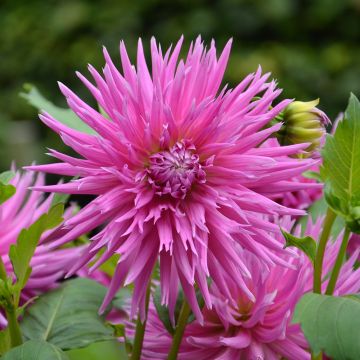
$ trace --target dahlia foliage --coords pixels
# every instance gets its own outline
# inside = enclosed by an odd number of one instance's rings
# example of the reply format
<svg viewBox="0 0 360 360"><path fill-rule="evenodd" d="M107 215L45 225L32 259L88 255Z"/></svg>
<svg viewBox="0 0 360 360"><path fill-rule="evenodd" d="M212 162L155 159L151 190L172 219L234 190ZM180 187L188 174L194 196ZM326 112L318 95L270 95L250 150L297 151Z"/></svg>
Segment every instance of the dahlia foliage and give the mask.
<svg viewBox="0 0 360 360"><path fill-rule="evenodd" d="M16 193L5 203L0 206L0 221L1 225L0 234L0 255L4 264L5 269L8 274L14 277L14 271L8 254L11 245L15 244L18 237L23 228L27 228L43 214L49 211L54 198L53 194L46 199L40 192L30 192L29 187L33 185L37 186L44 185L44 175L36 175L30 172L23 174L15 172L10 184L16 187ZM72 248L64 249L53 247L53 241L62 236L65 231L58 227L44 233L39 240L39 242L31 261L32 273L26 285L21 294L21 302L23 303L32 298L53 288L57 285L58 281L62 279L70 268L72 263L80 254L80 248ZM65 211L64 218L70 218L75 207L71 206ZM6 325L6 320L0 311L0 328Z"/></svg>
<svg viewBox="0 0 360 360"><path fill-rule="evenodd" d="M27 166L24 174L16 173L10 181L0 180L0 217L2 225L0 232L0 325L6 329L0 339L0 354L14 352L26 340L45 340L53 345L47 351L61 352L115 336L130 359L269 359L352 358L360 349L351 338L353 322L345 322L346 315L336 313L333 325L344 330L333 343L329 327L310 316L312 303L328 314L346 305L360 323L360 306L355 294L360 290L359 256L360 204L359 164L360 160L360 105L355 96L351 97L347 111L331 137L325 129L332 126L326 114L317 108L318 101L304 102L280 98L281 90L260 67L233 88L222 85L231 47L230 40L218 56L214 40L207 49L199 36L183 58L182 38L164 53L153 38L150 45L151 62L146 62L142 43L139 39L135 66L129 58L124 43L120 43L121 66L115 64L104 47L105 64L101 73L89 64L92 80L76 73L98 104L92 107L63 84L59 85L72 112L62 111L66 119L57 116L53 106L41 112L41 121L56 132L72 151L72 155L51 149L49 153L58 162ZM52 217L66 199L58 194L75 195L86 204L82 207L71 205L61 219ZM33 170L67 177L54 185L46 185L42 174L35 177ZM73 335L66 340L61 336L68 327ZM336 308L326 308L328 301L340 303ZM68 277L84 277L92 280L77 281ZM93 326L87 325L86 316L91 316ZM26 233L37 239L26 242ZM51 314L52 302L59 313ZM99 310L99 314L89 313L89 308ZM350 338L349 347L341 343ZM53 193L44 199L42 192ZM110 325L104 325L105 314Z"/></svg>

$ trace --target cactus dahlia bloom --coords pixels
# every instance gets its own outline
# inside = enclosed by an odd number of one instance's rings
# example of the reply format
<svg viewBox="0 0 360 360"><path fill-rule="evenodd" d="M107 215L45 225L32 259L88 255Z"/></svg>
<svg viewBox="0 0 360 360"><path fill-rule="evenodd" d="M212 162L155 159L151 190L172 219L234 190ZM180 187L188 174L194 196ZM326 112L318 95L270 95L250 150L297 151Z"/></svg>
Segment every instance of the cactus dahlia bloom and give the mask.
<svg viewBox="0 0 360 360"><path fill-rule="evenodd" d="M197 321L187 324L178 356L178 360L205 360L220 359L227 360L238 359L242 360L255 359L272 360L283 358L295 360L309 360L311 357L307 342L299 325L291 323L295 305L304 293L312 291L312 266L309 260L301 253L297 252L297 256L288 255L286 258L292 267L287 267L276 265L267 270L262 265L261 261L252 253L242 249L242 258L252 274L252 278L245 281L256 297L255 301L250 300L244 293L240 286L226 274L222 274L229 285L229 294L223 294L215 284L211 285L210 292L213 305L212 309L203 308L204 326ZM144 344L143 359L150 360L166 359L172 342L172 337L166 330L158 316L153 304L151 304L147 324ZM360 285L360 269L353 270L360 248L344 264L340 274L334 294L339 295L349 294L358 292ZM338 250L341 243L341 236L334 242L329 242L325 255L324 264L324 276L330 271L335 261ZM318 238L321 227L321 220L314 225L310 224L308 228L308 234ZM128 325L128 336L133 336L133 329ZM328 280L324 280L323 288L325 290Z"/></svg>
<svg viewBox="0 0 360 360"><path fill-rule="evenodd" d="M64 142L79 154L81 158L72 157L52 150L51 154L62 162L31 167L39 171L80 177L68 183L52 186L37 186L36 190L95 195L94 199L65 225L72 230L58 242L62 244L102 225L106 225L93 238L74 271L94 259L99 250L104 249L103 254L93 267L96 268L115 252L121 256L102 309L106 306L122 284L134 283L132 315L140 308L140 315L144 318L145 293L155 263L159 259L163 303L167 304L173 312L179 282L195 314L201 319L202 315L195 297L194 283L200 288L208 308L212 305L206 279L209 275L221 288L227 285L217 274L224 268L236 280L249 298L254 300L254 295L243 280L252 276L244 261L234 250L234 243L252 251L268 265L282 262L282 246L268 234L267 230L278 231L275 225L258 217L258 213L296 215L303 212L281 206L264 195L269 188L280 193L296 188L298 184L286 180L296 176L313 164L313 160L289 159L285 161L278 161L282 156L295 154L309 145L303 144L263 149L257 146L280 128L281 124L263 129L291 101L285 100L275 105L274 101L281 92L274 81L267 82L269 74L262 75L261 70L249 75L231 91L220 86L230 52L231 40L218 58L214 43L207 50L199 37L191 46L186 58L178 61L182 39L164 54L153 38L151 42L151 72L146 64L141 41L139 41L136 67L131 64L123 42L119 45L123 72L116 68L105 48L104 53L106 62L101 76L91 65L89 70L96 84L91 83L82 74L77 74L105 112L98 112L61 83L60 88L70 107L78 117L95 131L95 135L83 133L67 127L47 113L40 115L43 122L60 134Z"/></svg>
<svg viewBox="0 0 360 360"><path fill-rule="evenodd" d="M12 266L8 256L10 246L15 243L22 229L28 227L36 221L39 217L50 209L53 196L43 199L42 193L28 191L29 186L33 185L38 186L44 185L44 177L41 175L36 178L33 173L29 172L21 175L18 171L15 176L10 182L16 189L16 193L4 203L0 205L0 255L4 263L6 271L9 275L13 274ZM44 233L40 240L39 244L31 261L32 271L31 275L21 295L23 302L56 286L57 281L63 278L70 265L78 255L80 249L71 248L65 249L54 249L52 246L52 241L63 234L63 230L57 228ZM7 323L0 313L0 328ZM65 218L69 218L73 209L70 207L65 213Z"/></svg>

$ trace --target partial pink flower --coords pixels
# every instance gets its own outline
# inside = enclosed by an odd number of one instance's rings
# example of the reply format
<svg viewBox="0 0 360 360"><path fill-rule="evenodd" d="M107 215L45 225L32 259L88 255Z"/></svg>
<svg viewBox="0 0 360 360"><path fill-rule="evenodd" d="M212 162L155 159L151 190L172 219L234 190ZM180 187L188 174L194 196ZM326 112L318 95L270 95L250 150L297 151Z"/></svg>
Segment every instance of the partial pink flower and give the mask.
<svg viewBox="0 0 360 360"><path fill-rule="evenodd" d="M204 326L197 321L187 324L178 357L179 360L207 360L218 359L227 360L238 359L242 360L255 359L261 359L272 360L284 358L295 360L307 360L311 358L308 344L298 324L292 324L292 319L295 306L299 299L307 292L312 291L313 272L311 262L299 251L285 257L291 267L276 265L266 269L261 261L252 253L242 249L242 258L252 274L252 279L246 279L247 286L255 294L256 300L252 301L246 296L241 288L226 272L221 274L229 286L229 294L224 294L214 283L211 287L210 292L213 305L212 309L203 308ZM153 304L151 304L146 330L143 354L143 360L153 360L166 359L172 342L172 338L163 325L157 314ZM342 267L335 291L335 295L341 295L355 293L360 289L360 269L354 270L354 265L360 250L350 257ZM330 242L326 250L324 261L324 273L323 290L327 285L326 274L332 269L341 241L341 236L334 242ZM322 225L321 219L315 225L309 224L306 234L318 239ZM128 326L128 335L133 336L132 326ZM283 243L283 239L279 238L279 242Z"/></svg>
<svg viewBox="0 0 360 360"><path fill-rule="evenodd" d="M6 270L8 274L14 276L12 266L8 254L10 246L15 243L22 229L28 227L36 221L39 217L50 209L53 198L53 195L45 199L41 193L28 191L28 188L33 185L38 186L44 185L44 176L42 175L35 177L34 173L28 172L22 175L18 171L15 176L10 182L16 189L16 193L8 200L0 206L0 255L5 265ZM58 228L44 233L40 240L39 244L31 261L32 272L24 290L22 291L21 298L22 303L33 297L45 292L57 285L57 282L63 278L73 262L79 255L80 249L76 248L59 249L52 247L52 242L63 235L64 231ZM6 321L0 312L0 328L6 324ZM65 218L69 218L73 210L71 207L65 212Z"/></svg>
<svg viewBox="0 0 360 360"><path fill-rule="evenodd" d="M280 92L275 81L266 82L270 74L262 75L260 67L257 72L249 75L233 89L219 89L230 53L231 41L227 43L219 58L216 54L215 42L207 50L199 37L191 47L185 59L178 60L183 38L164 54L153 38L151 42L151 70L147 67L141 41L139 41L136 68L129 60L124 43L119 43L123 73L119 72L104 48L105 64L102 77L91 65L89 70L95 81L95 86L82 75L77 74L107 115L99 112L87 104L63 84L59 86L70 107L78 117L95 131L96 135L86 134L67 127L47 113L40 115L42 121L59 134L65 143L81 156L77 158L51 150L51 155L62 162L30 167L39 171L79 177L71 182L52 186L35 186L36 190L95 195L95 199L65 224L70 230L57 244L63 244L102 225L103 229L96 234L71 274L95 258L100 249L104 249L103 254L93 267L95 269L115 253L120 254L120 259L102 309L107 305L120 287L132 283L134 287L132 317L140 307L143 320L146 289L156 262L160 259L160 277L163 303L173 312L179 282L195 314L201 321L202 315L195 297L194 283L199 287L209 309L212 303L206 280L210 275L220 288L228 287L217 274L225 271L253 301L254 295L244 280L252 275L243 259L235 251L236 245L246 248L264 261L266 265L285 264L281 256L284 249L267 231L278 232L278 228L270 222L259 217L257 213L301 215L302 211L284 207L269 199L269 191L279 194L308 186L287 180L299 175L313 164L313 160L281 159L301 151L309 145L302 144L264 149L258 146L280 128L281 124L263 129L291 100L285 100L273 105Z"/></svg>

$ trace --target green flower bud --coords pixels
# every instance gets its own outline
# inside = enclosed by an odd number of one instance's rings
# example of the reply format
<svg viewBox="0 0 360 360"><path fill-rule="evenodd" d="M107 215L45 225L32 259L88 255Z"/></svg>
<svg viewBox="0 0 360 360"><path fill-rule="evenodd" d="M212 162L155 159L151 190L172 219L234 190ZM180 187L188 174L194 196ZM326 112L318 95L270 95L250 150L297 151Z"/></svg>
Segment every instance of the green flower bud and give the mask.
<svg viewBox="0 0 360 360"><path fill-rule="evenodd" d="M310 157L317 153L326 132L325 125L330 122L326 114L317 108L316 108L320 100L316 100L307 102L295 101L288 105L285 109L282 115L283 126L278 133L279 142L283 145L288 145L304 143L311 143L305 150L308 154L302 154L301 157Z"/></svg>

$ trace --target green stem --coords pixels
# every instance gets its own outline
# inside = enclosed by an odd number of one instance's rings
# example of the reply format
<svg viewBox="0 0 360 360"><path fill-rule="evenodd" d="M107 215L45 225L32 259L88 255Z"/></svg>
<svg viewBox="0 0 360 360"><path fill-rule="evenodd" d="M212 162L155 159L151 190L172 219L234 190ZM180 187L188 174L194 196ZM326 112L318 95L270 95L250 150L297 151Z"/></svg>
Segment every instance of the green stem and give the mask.
<svg viewBox="0 0 360 360"><path fill-rule="evenodd" d="M17 310L14 309L10 310L6 310L6 316L8 323L8 328L10 336L11 346L11 348L21 345L23 341L22 342L22 337L20 327L17 318L16 311Z"/></svg>
<svg viewBox="0 0 360 360"><path fill-rule="evenodd" d="M181 343L184 332L187 324L188 319L189 315L190 317L191 311L190 307L185 299L184 299L177 323L175 332L173 338L172 345L168 355L167 360L176 360Z"/></svg>
<svg viewBox="0 0 360 360"><path fill-rule="evenodd" d="M4 281L6 281L7 277L7 275L4 263L3 262L1 255L0 258L0 279Z"/></svg>
<svg viewBox="0 0 360 360"><path fill-rule="evenodd" d="M8 305L4 307L6 318L7 318L9 335L10 335L11 348L18 346L22 344L22 337L21 332L16 313L17 306L14 302L14 300L11 296L8 300L9 300ZM3 260L0 255L0 279L6 282L7 280L7 274Z"/></svg>
<svg viewBox="0 0 360 360"><path fill-rule="evenodd" d="M330 235L331 229L336 218L336 214L329 208L328 208L319 242L315 258L314 267L314 284L313 289L314 293L318 293L321 294L322 272L323 262L326 245Z"/></svg>
<svg viewBox="0 0 360 360"><path fill-rule="evenodd" d="M345 256L347 247L349 241L349 237L351 232L347 226L345 230L340 248L335 262L327 288L325 294L328 295L332 295L334 291L341 267L343 263L343 260Z"/></svg>
<svg viewBox="0 0 360 360"><path fill-rule="evenodd" d="M143 323L140 318L140 314L138 315L138 319L137 319L135 336L132 354L130 359L133 360L140 360L142 349L146 326L148 309L149 305L150 296L151 282L149 282L149 283L146 294L145 311L145 318Z"/></svg>

